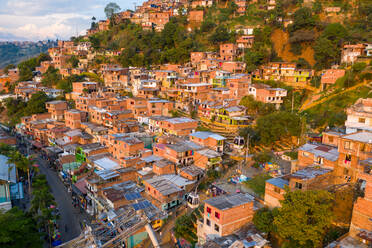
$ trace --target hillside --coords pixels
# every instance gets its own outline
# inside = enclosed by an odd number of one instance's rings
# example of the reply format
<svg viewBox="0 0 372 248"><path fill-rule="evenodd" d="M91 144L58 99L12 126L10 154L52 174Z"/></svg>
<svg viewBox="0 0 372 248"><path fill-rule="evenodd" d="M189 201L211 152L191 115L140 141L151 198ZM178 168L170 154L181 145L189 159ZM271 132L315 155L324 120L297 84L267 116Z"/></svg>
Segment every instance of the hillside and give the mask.
<svg viewBox="0 0 372 248"><path fill-rule="evenodd" d="M312 66L316 65L315 64L314 54L314 50L311 45L306 45L302 50L300 55L295 55L290 51L291 47L290 48L291 44L289 42L289 34L281 29L275 29L272 33L271 38L274 48L275 51L278 55L281 58L285 61L293 61L297 60L300 58L306 59L305 60Z"/></svg>
<svg viewBox="0 0 372 248"><path fill-rule="evenodd" d="M0 68L2 68L9 64L17 64L22 61L36 56L41 53L46 52L48 48L52 47L56 45L56 41L41 41L37 42L0 42Z"/></svg>

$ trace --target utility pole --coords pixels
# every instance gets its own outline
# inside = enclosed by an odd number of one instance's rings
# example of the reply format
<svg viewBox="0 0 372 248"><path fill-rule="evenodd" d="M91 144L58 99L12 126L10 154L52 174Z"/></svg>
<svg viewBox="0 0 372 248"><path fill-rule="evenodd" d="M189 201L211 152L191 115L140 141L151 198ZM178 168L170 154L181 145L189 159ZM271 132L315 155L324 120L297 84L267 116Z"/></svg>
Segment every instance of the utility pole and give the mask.
<svg viewBox="0 0 372 248"><path fill-rule="evenodd" d="M293 113L294 105L294 89L292 92L292 100L291 113Z"/></svg>

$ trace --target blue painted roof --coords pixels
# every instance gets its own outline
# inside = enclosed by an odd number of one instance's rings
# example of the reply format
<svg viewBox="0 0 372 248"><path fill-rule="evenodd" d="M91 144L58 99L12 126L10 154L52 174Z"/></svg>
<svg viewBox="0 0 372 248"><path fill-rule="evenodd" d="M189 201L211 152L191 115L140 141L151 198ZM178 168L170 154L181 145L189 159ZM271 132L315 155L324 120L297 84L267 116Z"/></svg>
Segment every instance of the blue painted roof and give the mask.
<svg viewBox="0 0 372 248"><path fill-rule="evenodd" d="M224 140L226 139L222 136L218 134L211 132L203 131L199 131L191 134L189 135L197 138L204 139L202 140L209 138L207 137L212 137L213 139L220 140Z"/></svg>
<svg viewBox="0 0 372 248"><path fill-rule="evenodd" d="M138 210L145 209L153 206L148 200L144 200L144 201L133 204L132 203L133 208L137 211Z"/></svg>
<svg viewBox="0 0 372 248"><path fill-rule="evenodd" d="M285 185L289 185L289 182L287 180L280 178L273 178L266 181L267 182L271 184L280 188L284 189Z"/></svg>
<svg viewBox="0 0 372 248"><path fill-rule="evenodd" d="M139 194L141 193L127 193L129 194L124 194L125 199L129 201L132 200L134 200L142 198L143 197Z"/></svg>

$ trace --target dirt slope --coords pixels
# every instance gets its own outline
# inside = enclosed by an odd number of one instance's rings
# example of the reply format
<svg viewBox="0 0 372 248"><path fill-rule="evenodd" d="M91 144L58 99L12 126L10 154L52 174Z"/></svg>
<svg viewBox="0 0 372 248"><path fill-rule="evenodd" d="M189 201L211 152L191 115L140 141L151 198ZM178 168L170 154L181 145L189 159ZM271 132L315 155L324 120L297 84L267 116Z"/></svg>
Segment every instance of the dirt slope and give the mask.
<svg viewBox="0 0 372 248"><path fill-rule="evenodd" d="M314 56L314 52L313 48L309 45L305 46L303 46L302 53L301 55L295 55L290 52L290 43L288 42L289 38L289 34L280 29L276 29L272 34L271 39L274 45L274 48L279 57L280 57L285 61L291 61L296 60L302 57L303 58L307 61L313 66L315 63Z"/></svg>

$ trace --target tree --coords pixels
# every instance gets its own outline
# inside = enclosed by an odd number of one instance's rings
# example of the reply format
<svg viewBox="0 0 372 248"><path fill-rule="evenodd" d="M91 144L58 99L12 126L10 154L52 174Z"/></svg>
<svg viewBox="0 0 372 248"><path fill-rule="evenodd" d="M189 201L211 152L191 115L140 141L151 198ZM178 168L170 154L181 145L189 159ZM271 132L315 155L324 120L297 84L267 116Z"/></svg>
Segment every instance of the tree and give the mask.
<svg viewBox="0 0 372 248"><path fill-rule="evenodd" d="M174 229L175 235L177 238L183 237L184 238L191 243L195 244L197 240L197 237L194 230L194 224L191 217L191 214L186 214L176 219L176 220Z"/></svg>
<svg viewBox="0 0 372 248"><path fill-rule="evenodd" d="M313 4L312 8L314 13L318 14L322 12L322 5L320 1L318 0L316 0Z"/></svg>
<svg viewBox="0 0 372 248"><path fill-rule="evenodd" d="M104 10L106 17L111 20L115 14L117 14L121 9L119 5L113 2L111 2L107 4Z"/></svg>
<svg viewBox="0 0 372 248"><path fill-rule="evenodd" d="M70 57L67 61L71 66L73 68L77 68L79 64L79 59L74 55Z"/></svg>
<svg viewBox="0 0 372 248"><path fill-rule="evenodd" d="M3 71L6 75L7 73L8 75L9 69L12 69L16 67L16 66L12 64L8 64L3 70Z"/></svg>
<svg viewBox="0 0 372 248"><path fill-rule="evenodd" d="M219 25L212 34L209 39L212 42L224 42L229 40L230 38L230 34L227 28L223 25Z"/></svg>
<svg viewBox="0 0 372 248"><path fill-rule="evenodd" d="M279 210L278 214L274 219L274 223L276 230L280 237L287 239L298 247L320 247L322 243L323 238L326 231L331 225L333 217L332 211L333 197L329 192L321 190L316 191L312 190L303 191L299 190L291 191L287 191L284 196L284 200L280 202L282 206Z"/></svg>
<svg viewBox="0 0 372 248"><path fill-rule="evenodd" d="M31 99L27 102L27 106L24 110L24 114L27 116L29 115L41 113L45 113L46 111L45 103L49 100L49 99L45 93L41 91L32 95Z"/></svg>
<svg viewBox="0 0 372 248"><path fill-rule="evenodd" d="M338 60L339 62L339 51L336 44L332 41L324 37L321 37L316 40L314 48L314 57L316 62L315 67L318 69L326 68L330 68L333 63L337 63Z"/></svg>
<svg viewBox="0 0 372 248"><path fill-rule="evenodd" d="M5 248L41 248L43 245L40 234L37 229L34 221L22 211L15 207L10 210L6 212L0 212L0 247Z"/></svg>
<svg viewBox="0 0 372 248"><path fill-rule="evenodd" d="M24 61L19 64L18 63L19 74L20 76L19 81L27 81L31 80L33 76L33 72L37 66L40 66L40 63L43 61L47 61L51 60L50 56L48 54L42 53L37 57L33 58Z"/></svg>
<svg viewBox="0 0 372 248"><path fill-rule="evenodd" d="M50 189L45 175L37 175L33 180L32 188L33 188L31 204L30 211L34 217L37 221L39 228L43 228L48 234L49 238L49 242L51 242L51 235L54 231L54 224L50 221L56 217L53 214L53 210L52 205L56 205L53 195L50 193Z"/></svg>
<svg viewBox="0 0 372 248"><path fill-rule="evenodd" d="M293 24L289 25L288 28L291 33L300 29L310 29L316 26L316 21L313 15L312 16L312 11L310 8L305 7L298 9L293 15L293 20L294 18Z"/></svg>
<svg viewBox="0 0 372 248"><path fill-rule="evenodd" d="M60 74L58 69L56 69L52 66L51 65L43 75L43 77L42 82L44 86L46 86L50 87L56 85L62 78L61 74Z"/></svg>
<svg viewBox="0 0 372 248"><path fill-rule="evenodd" d="M17 172L20 171L25 174L27 175L28 184L29 188L29 194L31 191L30 171L32 168L33 163L32 159L28 158L23 155L18 151L10 151L7 156L9 157L8 163L10 164L14 164L16 166Z"/></svg>
<svg viewBox="0 0 372 248"><path fill-rule="evenodd" d="M284 138L288 138L292 136L299 136L301 132L301 122L300 117L296 114L288 112L283 111L279 112L275 112L258 118L257 120L256 131L260 138L262 144L267 145L273 145L274 142L280 140Z"/></svg>
<svg viewBox="0 0 372 248"><path fill-rule="evenodd" d="M260 210L256 211L253 218L253 222L256 228L262 232L268 233L272 231L273 229L273 224L274 216L272 212L272 211L267 208L261 208Z"/></svg>

